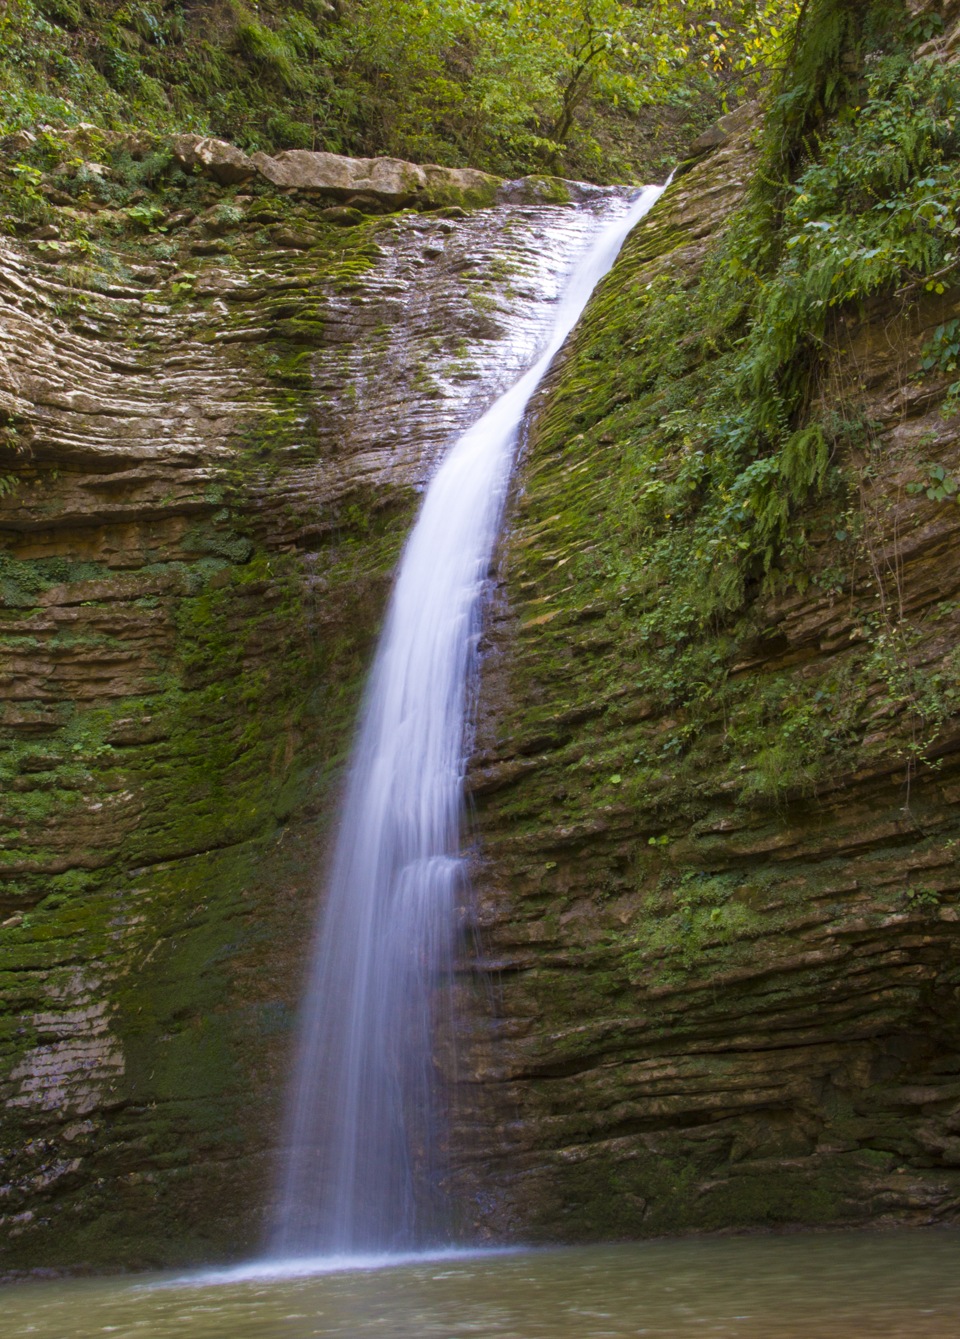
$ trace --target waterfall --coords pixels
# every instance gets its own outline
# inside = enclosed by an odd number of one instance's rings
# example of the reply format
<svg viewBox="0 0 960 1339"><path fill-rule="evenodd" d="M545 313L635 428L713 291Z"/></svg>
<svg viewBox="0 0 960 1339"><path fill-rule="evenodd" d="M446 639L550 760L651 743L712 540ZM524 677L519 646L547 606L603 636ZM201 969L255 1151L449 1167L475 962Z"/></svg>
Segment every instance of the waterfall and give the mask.
<svg viewBox="0 0 960 1339"><path fill-rule="evenodd" d="M397 1252L438 1245L446 1233L439 1186L443 1126L434 1056L435 1029L451 973L463 878L459 850L467 691L477 638L480 597L494 548L520 425L531 397L633 225L652 207L664 188L653 185L626 206L621 199L573 270L558 305L552 332L536 363L453 445L431 482L403 555L365 698L299 1032L299 1048L288 1110L278 1216L270 1248L275 1257Z"/></svg>

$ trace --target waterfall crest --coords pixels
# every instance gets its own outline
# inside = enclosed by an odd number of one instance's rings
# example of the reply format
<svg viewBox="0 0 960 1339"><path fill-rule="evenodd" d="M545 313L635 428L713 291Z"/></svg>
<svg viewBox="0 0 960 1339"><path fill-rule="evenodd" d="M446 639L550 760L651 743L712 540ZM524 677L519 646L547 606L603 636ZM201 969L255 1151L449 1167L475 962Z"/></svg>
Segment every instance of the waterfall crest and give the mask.
<svg viewBox="0 0 960 1339"><path fill-rule="evenodd" d="M453 445L431 482L403 554L366 694L300 1026L298 1054L288 1109L279 1208L270 1251L278 1257L398 1252L440 1244L447 1233L438 1182L443 1131L432 1040L451 972L462 880L459 846L467 691L477 638L481 590L489 569L522 417L544 374L631 230L665 189L652 185L627 206L621 200L570 275L546 346L533 366Z"/></svg>

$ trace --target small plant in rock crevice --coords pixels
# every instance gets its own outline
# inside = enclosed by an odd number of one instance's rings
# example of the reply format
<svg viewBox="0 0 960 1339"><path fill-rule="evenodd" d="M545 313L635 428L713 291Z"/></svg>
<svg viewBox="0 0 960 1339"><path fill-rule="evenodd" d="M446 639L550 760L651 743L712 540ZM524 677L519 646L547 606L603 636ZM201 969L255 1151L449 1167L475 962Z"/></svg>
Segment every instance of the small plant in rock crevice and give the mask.
<svg viewBox="0 0 960 1339"><path fill-rule="evenodd" d="M694 869L663 875L654 893L646 897L635 927L618 938L627 972L634 980L669 979L674 975L695 972L711 949L723 949L762 927L763 919L751 906L736 876Z"/></svg>

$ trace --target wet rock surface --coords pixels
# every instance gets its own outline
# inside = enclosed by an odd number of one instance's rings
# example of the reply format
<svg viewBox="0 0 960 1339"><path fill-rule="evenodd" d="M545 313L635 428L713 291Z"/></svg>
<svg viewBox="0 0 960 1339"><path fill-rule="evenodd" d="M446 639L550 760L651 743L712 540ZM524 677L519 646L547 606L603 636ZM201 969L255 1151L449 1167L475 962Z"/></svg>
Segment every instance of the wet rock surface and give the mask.
<svg viewBox="0 0 960 1339"><path fill-rule="evenodd" d="M327 207L297 208L258 195L178 220L178 257L86 266L52 237L42 246L0 239L0 537L3 864L0 870L0 1257L4 1264L156 1264L252 1250L260 1237L292 1027L324 846L363 680L394 564L421 490L447 443L531 359L574 246L595 226L590 208L506 205L478 214L331 218Z"/></svg>
<svg viewBox="0 0 960 1339"><path fill-rule="evenodd" d="M916 745L919 717L882 680L883 606L908 612L915 633L910 662L955 685L960 512L913 487L919 441L951 470L957 460L957 419L940 415L946 380L919 376L921 349L954 308L934 296L907 311L896 300L844 318L823 394L828 405L852 394L874 433L872 450L843 462L858 482L866 558L849 573L837 523L812 508L805 561L809 585L755 601L753 635L733 650L729 674L757 701L775 685L784 703L861 674L867 707L845 762L815 785L757 794L758 754L737 742L738 722L709 707L689 761L683 718L661 712L631 687L645 652L632 641L615 570L585 598L575 574L610 506L603 480L620 479L617 406L587 436L557 429L548 390L533 425L506 531L489 625L470 787L474 799L477 958L464 964L464 998L475 1020L459 1171L477 1222L493 1236L570 1240L775 1224L955 1220L960 1212L959 730L949 708L921 751ZM625 304L667 275L695 285L707 246L742 198L754 155L750 129L725 130L718 149L679 179L633 236L610 283ZM589 313L554 386L601 377ZM634 765L651 753L662 760L654 775L633 784Z"/></svg>
<svg viewBox="0 0 960 1339"><path fill-rule="evenodd" d="M557 289L570 236L588 230L598 193L545 178L498 185L496 208L380 215L376 169L360 168L331 194L289 187L283 154L274 196L238 150L194 137L182 149L205 183L240 184L231 198L187 199L162 217L170 244L108 266L53 223L0 245L0 594L3 864L0 891L0 1211L5 1264L160 1264L253 1249L258 1241L297 996L330 818L391 573L422 489L446 444L529 360ZM592 350L593 314L546 388L526 447L494 585L469 785L475 834L475 927L461 977L466 1018L457 1174L474 1228L495 1237L587 1239L717 1227L956 1218L960 1199L960 977L957 965L960 737L947 710L934 739L879 657L852 751L815 785L761 789L764 760L719 706L688 752L688 721L662 712L636 684L641 661L614 572L585 596L574 574L625 487L615 411L588 436L551 427L551 398L571 375L589 395L612 371ZM879 302L843 319L823 397L855 397L875 446L850 460L866 558L849 572L829 510L807 518L807 586L756 598L728 672L750 698L822 695L817 722L842 713L835 675L867 675L885 602L915 620L910 666L956 683L958 510L912 488L925 451L960 472L955 420L941 414L950 378L919 375L922 347L956 309L934 293L912 305ZM609 284L625 305L666 277L695 286L708 247L742 199L755 159L750 125L727 120L635 234ZM631 766L653 752L658 772L637 783Z"/></svg>

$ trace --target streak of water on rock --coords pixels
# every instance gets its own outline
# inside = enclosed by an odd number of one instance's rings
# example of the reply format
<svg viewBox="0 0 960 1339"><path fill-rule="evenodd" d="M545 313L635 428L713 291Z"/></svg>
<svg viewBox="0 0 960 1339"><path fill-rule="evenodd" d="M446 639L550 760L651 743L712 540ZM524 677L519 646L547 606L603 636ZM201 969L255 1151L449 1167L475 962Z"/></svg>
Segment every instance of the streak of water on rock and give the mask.
<svg viewBox="0 0 960 1339"><path fill-rule="evenodd" d="M459 850L467 691L476 646L481 596L496 538L520 426L529 401L632 227L649 211L664 188L653 185L626 207L621 199L573 270L560 300L549 339L535 364L453 445L430 484L403 555L366 694L300 1026L298 1055L288 1114L279 1211L270 1246L275 1258L403 1251L436 1245L447 1237L440 1185L443 1133L433 1038L450 976L463 879Z"/></svg>

